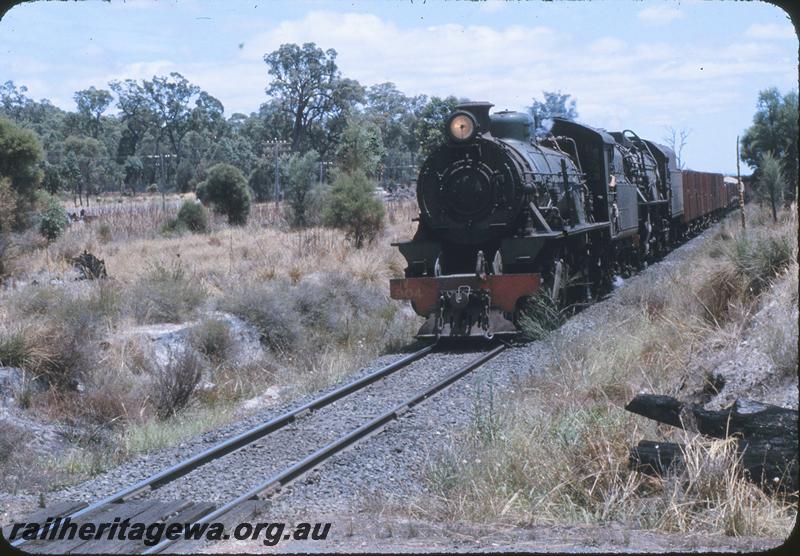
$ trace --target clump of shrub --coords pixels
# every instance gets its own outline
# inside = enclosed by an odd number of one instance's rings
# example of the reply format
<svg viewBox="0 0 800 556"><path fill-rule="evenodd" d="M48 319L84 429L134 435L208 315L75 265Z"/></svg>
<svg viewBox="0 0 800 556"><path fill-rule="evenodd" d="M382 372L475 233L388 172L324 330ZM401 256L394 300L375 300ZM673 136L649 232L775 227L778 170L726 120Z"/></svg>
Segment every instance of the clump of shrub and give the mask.
<svg viewBox="0 0 800 556"><path fill-rule="evenodd" d="M97 235L99 240L103 243L107 243L111 241L113 236L111 228L108 223L101 223L97 229Z"/></svg>
<svg viewBox="0 0 800 556"><path fill-rule="evenodd" d="M175 357L162 369L158 369L153 384L151 399L157 417L162 420L168 419L187 406L200 380L202 368L200 359L192 349L185 349Z"/></svg>
<svg viewBox="0 0 800 556"><path fill-rule="evenodd" d="M703 307L705 319L717 324L725 322L730 316L731 309L738 304L747 304L753 301L773 283L776 277L797 260L796 228L792 225L784 225L766 230L750 229L734 238L723 241L716 240L709 251L713 254L721 251L724 256L718 256L715 266L703 284L698 288L697 297Z"/></svg>
<svg viewBox="0 0 800 556"><path fill-rule="evenodd" d="M521 331L520 339L524 341L535 341L545 338L549 333L562 325L565 319L556 302L545 291L540 291L522 301L518 310L517 323Z"/></svg>
<svg viewBox="0 0 800 556"><path fill-rule="evenodd" d="M191 342L197 350L211 361L218 364L226 360L234 346L234 340L231 334L230 326L224 321L214 318L205 320L193 328L191 332Z"/></svg>
<svg viewBox="0 0 800 556"><path fill-rule="evenodd" d="M208 215L206 209L199 203L188 201L184 201L177 215L177 220L186 227L189 231L197 233L202 232L206 232L208 228Z"/></svg>
<svg viewBox="0 0 800 556"><path fill-rule="evenodd" d="M30 432L19 426L2 419L0 423L0 488L15 494L20 485L25 485L28 489L40 486L46 479L36 465L39 456L30 447Z"/></svg>
<svg viewBox="0 0 800 556"><path fill-rule="evenodd" d="M138 280L133 286L130 297L131 309L137 321L141 323L180 322L187 320L206 297L206 290L195 277L188 275L180 263L164 264L156 261Z"/></svg>
<svg viewBox="0 0 800 556"><path fill-rule="evenodd" d="M151 194L155 194L159 192L159 189L157 184L153 183L147 186L145 190L147 194L148 193Z"/></svg>
<svg viewBox="0 0 800 556"><path fill-rule="evenodd" d="M15 367L22 367L27 360L31 351L23 330L15 330L13 331L3 331L0 335L0 366Z"/></svg>
<svg viewBox="0 0 800 556"><path fill-rule="evenodd" d="M162 233L181 233L187 230L194 233L205 233L208 229L208 214L205 208L201 204L190 201L184 201L181 206L176 218L166 222L162 228Z"/></svg>
<svg viewBox="0 0 800 556"><path fill-rule="evenodd" d="M6 357L16 361L20 366L59 391L73 390L97 363L97 340L102 333L105 320L117 314L120 308L118 291L107 284L97 282L85 288L74 288L43 286L28 287L25 291L9 298L9 306L15 319L20 322L20 333L24 335L24 339L19 339L16 332L5 333Z"/></svg>
<svg viewBox="0 0 800 556"><path fill-rule="evenodd" d="M45 208L41 213L41 217L39 226L39 230L42 236L51 241L56 239L61 235L68 224L68 218L65 210L55 198L48 196L45 202Z"/></svg>
<svg viewBox="0 0 800 556"><path fill-rule="evenodd" d="M351 173L340 172L333 184L327 197L323 217L324 223L328 226L342 229L353 242L356 248L360 249L365 243L371 243L384 228L385 224L385 211L382 203L375 194L375 187L363 171L357 170Z"/></svg>
<svg viewBox="0 0 800 556"><path fill-rule="evenodd" d="M733 263L736 272L746 280L746 291L755 296L765 289L779 272L787 268L797 255L797 239L795 230L776 230L771 233L761 233L750 235L743 234L737 239L728 253L729 260Z"/></svg>
<svg viewBox="0 0 800 556"><path fill-rule="evenodd" d="M224 297L221 301L221 308L239 316L249 322L259 330L262 342L270 348L280 353L288 351L293 351L302 338L303 332L297 317L293 309L288 284L280 282L268 285L256 284L242 284L231 290L226 291Z"/></svg>
<svg viewBox="0 0 800 556"><path fill-rule="evenodd" d="M250 194L247 187L247 181L239 169L227 163L220 163L209 168L206 180L199 184L196 191L197 198L204 203L211 203L217 213L226 215L230 225L242 225L246 223L250 210Z"/></svg>
<svg viewBox="0 0 800 556"><path fill-rule="evenodd" d="M408 339L410 329L402 316L377 285L366 285L357 281L353 276L342 273L330 273L311 276L294 284L286 281L273 280L268 283L241 284L227 291L221 303L223 309L239 316L258 328L266 345L281 353L286 352L320 354L303 348L313 345L336 346L366 352L368 348L379 350L388 345L396 345Z"/></svg>

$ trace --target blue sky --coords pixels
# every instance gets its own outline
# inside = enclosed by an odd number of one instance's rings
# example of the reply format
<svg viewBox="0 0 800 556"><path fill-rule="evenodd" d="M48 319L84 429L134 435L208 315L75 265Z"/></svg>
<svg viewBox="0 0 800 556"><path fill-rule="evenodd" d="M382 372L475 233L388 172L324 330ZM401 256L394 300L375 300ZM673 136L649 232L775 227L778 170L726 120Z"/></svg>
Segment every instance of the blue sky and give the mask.
<svg viewBox="0 0 800 556"><path fill-rule="evenodd" d="M785 12L763 2L683 1L504 2L334 1L226 1L175 0L113 2L38 2L16 6L0 22L0 83L10 79L29 88L29 94L38 99L45 97L65 109L74 109L73 92L89 86L106 87L110 79L149 78L176 70L224 102L226 113L255 111L264 100L269 77L262 56L286 42L316 42L320 47L337 49L341 73L368 85L391 80L406 94L453 95L494 102L497 109L522 109L544 90L560 90L576 97L580 121L613 130L630 128L644 137L661 140L667 126L692 129L683 157L691 168L735 173L735 138L750 124L759 90L776 85L783 93L797 87L797 38Z"/></svg>

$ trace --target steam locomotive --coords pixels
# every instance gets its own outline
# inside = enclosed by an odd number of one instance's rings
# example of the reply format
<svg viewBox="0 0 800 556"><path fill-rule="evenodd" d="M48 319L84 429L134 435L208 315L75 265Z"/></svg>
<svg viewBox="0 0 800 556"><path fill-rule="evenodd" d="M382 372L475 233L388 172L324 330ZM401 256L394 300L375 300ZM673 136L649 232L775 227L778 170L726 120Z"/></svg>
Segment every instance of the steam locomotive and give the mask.
<svg viewBox="0 0 800 556"><path fill-rule="evenodd" d="M659 257L734 206L738 198L735 187L724 183L721 174L681 171L671 148L640 138L634 131L609 132L571 121L556 118L547 138L534 139L529 115L508 110L490 114L491 102L472 102L459 105L446 121L447 141L432 152L422 165L417 182L418 228L412 240L394 244L407 261L404 278L390 280L391 298L410 301L416 313L427 318L417 337L516 335L522 306L534 295L545 295L559 307L581 307L610 291L614 274L626 275Z"/></svg>

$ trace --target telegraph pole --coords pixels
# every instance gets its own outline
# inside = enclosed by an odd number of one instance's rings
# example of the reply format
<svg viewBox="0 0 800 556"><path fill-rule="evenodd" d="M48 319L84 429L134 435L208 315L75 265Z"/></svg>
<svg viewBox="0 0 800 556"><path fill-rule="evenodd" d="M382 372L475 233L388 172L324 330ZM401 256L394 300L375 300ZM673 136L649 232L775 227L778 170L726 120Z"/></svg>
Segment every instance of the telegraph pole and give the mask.
<svg viewBox="0 0 800 556"><path fill-rule="evenodd" d="M155 169L156 169L155 177L158 183L158 187L162 197L162 209L166 208L165 198L166 178L166 163L165 159L177 158L177 155L173 154L166 154L161 153L153 155L144 155L142 158L153 160Z"/></svg>
<svg viewBox="0 0 800 556"><path fill-rule="evenodd" d="M324 179L324 168L325 166L329 166L333 164L333 162L329 161L319 161L319 183L322 184Z"/></svg>
<svg viewBox="0 0 800 556"><path fill-rule="evenodd" d="M736 146L737 178L737 184L739 196L739 203L741 215L741 221L743 232L746 228L745 214L744 203L744 185L741 179L740 170L739 141L739 136L737 136L736 141Z"/></svg>
<svg viewBox="0 0 800 556"><path fill-rule="evenodd" d="M272 146L275 159L275 181L274 188L275 206L278 208L281 195L280 174L279 159L281 152L289 143L288 141L282 140L276 137L266 141L268 145Z"/></svg>

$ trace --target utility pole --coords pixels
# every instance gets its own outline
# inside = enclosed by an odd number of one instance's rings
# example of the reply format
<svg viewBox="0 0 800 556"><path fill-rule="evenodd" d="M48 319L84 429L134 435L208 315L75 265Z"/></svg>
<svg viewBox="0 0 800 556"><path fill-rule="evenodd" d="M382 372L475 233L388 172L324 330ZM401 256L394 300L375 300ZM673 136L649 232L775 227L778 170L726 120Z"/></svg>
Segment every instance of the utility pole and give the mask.
<svg viewBox="0 0 800 556"><path fill-rule="evenodd" d="M739 136L737 136L736 141L736 151L737 173L737 184L739 196L739 202L741 217L741 221L743 232L746 228L745 214L744 203L744 185L741 179L740 170L739 141Z"/></svg>
<svg viewBox="0 0 800 556"><path fill-rule="evenodd" d="M319 183L322 184L324 178L324 174L327 174L327 172L324 173L324 167L332 165L334 163L331 161L319 161Z"/></svg>
<svg viewBox="0 0 800 556"><path fill-rule="evenodd" d="M142 158L153 160L155 169L156 169L155 176L162 199L162 210L166 209L165 195L166 181L166 159L177 158L177 155L173 154L166 154L160 153L153 155L144 155Z"/></svg>
<svg viewBox="0 0 800 556"><path fill-rule="evenodd" d="M278 208L281 197L280 172L279 159L282 150L288 146L289 142L275 137L265 142L269 145L272 146L275 159L275 172L274 195L276 208Z"/></svg>

